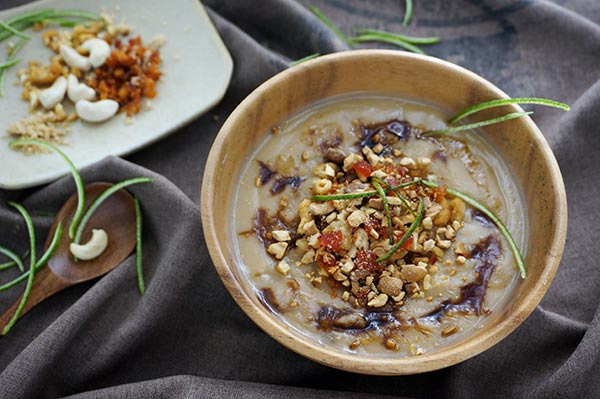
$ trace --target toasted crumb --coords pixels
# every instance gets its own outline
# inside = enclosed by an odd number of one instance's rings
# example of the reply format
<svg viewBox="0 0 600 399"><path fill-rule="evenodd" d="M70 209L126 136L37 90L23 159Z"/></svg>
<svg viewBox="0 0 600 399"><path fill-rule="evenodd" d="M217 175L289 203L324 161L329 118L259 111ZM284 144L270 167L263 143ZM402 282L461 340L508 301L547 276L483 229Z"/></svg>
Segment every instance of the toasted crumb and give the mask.
<svg viewBox="0 0 600 399"><path fill-rule="evenodd" d="M160 48L164 46L166 44L167 40L165 35L163 34L158 34L150 41L149 45L155 48Z"/></svg>
<svg viewBox="0 0 600 399"><path fill-rule="evenodd" d="M276 231L272 231L272 236L275 240L280 242L287 241L291 240L291 237L289 231L283 230L274 230Z"/></svg>
<svg viewBox="0 0 600 399"><path fill-rule="evenodd" d="M16 122L11 123L7 130L8 134L15 138L40 139L47 141L54 144L65 144L64 137L70 133L70 129L65 123L68 116L60 106L51 111L38 111ZM46 151L36 146L24 146L16 148L29 155Z"/></svg>
<svg viewBox="0 0 600 399"><path fill-rule="evenodd" d="M267 251L271 254L277 259L282 259L285 254L286 249L287 251L288 244L285 242L277 242L279 243L274 243L270 245L267 249Z"/></svg>
<svg viewBox="0 0 600 399"><path fill-rule="evenodd" d="M278 263L276 267L277 271L283 275L287 275L289 273L290 269L290 267L288 263L284 260L282 260L282 261Z"/></svg>

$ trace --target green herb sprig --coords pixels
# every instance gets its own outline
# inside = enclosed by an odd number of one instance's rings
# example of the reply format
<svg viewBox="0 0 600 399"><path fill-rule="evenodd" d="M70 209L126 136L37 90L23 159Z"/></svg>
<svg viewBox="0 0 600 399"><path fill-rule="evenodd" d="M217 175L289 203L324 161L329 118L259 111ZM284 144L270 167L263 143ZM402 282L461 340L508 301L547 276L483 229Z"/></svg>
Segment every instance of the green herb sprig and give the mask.
<svg viewBox="0 0 600 399"><path fill-rule="evenodd" d="M29 274L26 287L19 304L9 323L5 326L1 334L6 335L12 328L20 316L25 307L32 288L34 279L36 262L36 243L35 232L32 220L28 212L22 205L13 202L9 202L9 205L14 207L20 212L24 219L26 224L30 242L30 263Z"/></svg>
<svg viewBox="0 0 600 399"><path fill-rule="evenodd" d="M315 6L309 6L310 11L315 15L331 30L343 41L348 44L351 44L348 38L339 28L335 26L329 18L325 16L321 10Z"/></svg>
<svg viewBox="0 0 600 399"><path fill-rule="evenodd" d="M481 203L470 196L457 190L450 188L446 188L446 192L462 200L474 208L486 215L498 228L507 240L514 255L522 277L524 280L527 276L527 272L522 255L511 234L501 220L491 211ZM438 183L423 179L421 183L429 187L435 188L440 186Z"/></svg>
<svg viewBox="0 0 600 399"><path fill-rule="evenodd" d="M406 242L416 229L421 223L424 215L424 200L420 196L417 212L417 216L416 218L409 228L404 234L400 240L384 255L380 257L375 261L382 262L390 258L397 250L401 248Z"/></svg>
<svg viewBox="0 0 600 399"><path fill-rule="evenodd" d="M13 260L0 264L0 270L4 270L8 269L17 265L18 264L14 261ZM20 258L21 262L29 256L29 251L27 250Z"/></svg>
<svg viewBox="0 0 600 399"><path fill-rule="evenodd" d="M405 0L405 12L402 24L405 27L407 27L412 17L413 11L413 4L412 0Z"/></svg>
<svg viewBox="0 0 600 399"><path fill-rule="evenodd" d="M17 54L21 49L27 41L28 40L22 39L21 39L11 50L7 60L6 59L6 63L11 63L16 60L16 56ZM0 97L3 97L4 92L3 91L3 87L4 77L9 67L5 67L0 69ZM16 65L16 62L15 64L12 65Z"/></svg>
<svg viewBox="0 0 600 399"><path fill-rule="evenodd" d="M408 42L395 38L387 36L375 34L365 34L360 36L349 38L352 44L356 43L367 42L382 42L394 45L403 48L412 52L420 54L425 55L426 53L418 47Z"/></svg>
<svg viewBox="0 0 600 399"><path fill-rule="evenodd" d="M8 32L21 38L26 40L30 40L31 38L32 37L16 29L12 26L1 20L0 21L0 28Z"/></svg>
<svg viewBox="0 0 600 399"><path fill-rule="evenodd" d="M455 115L448 121L449 124L453 124L477 112L487 109L500 106L515 104L531 104L542 105L562 109L566 111L570 111L570 105L555 100L540 98L533 98L529 97L529 98L498 99L484 102L474 105Z"/></svg>
<svg viewBox="0 0 600 399"><path fill-rule="evenodd" d="M145 285L144 281L142 263L143 265L142 240L142 216L141 209L138 198L134 196L134 200L136 215L136 269L138 285L138 288L142 296L145 292Z"/></svg>
<svg viewBox="0 0 600 399"><path fill-rule="evenodd" d="M422 136L429 137L433 136L440 135L448 134L461 131L470 130L486 126L503 122L521 117L527 115L534 113L532 112L515 112L499 117L479 122L438 130L434 130L428 131L422 134Z"/></svg>
<svg viewBox="0 0 600 399"><path fill-rule="evenodd" d="M0 69L3 69L8 68L20 62L22 60L18 59L14 59L12 60L8 60L2 63L0 63Z"/></svg>
<svg viewBox="0 0 600 399"><path fill-rule="evenodd" d="M387 221L388 227L388 232L390 246L394 244L393 224L389 204L386 197L386 193L383 189L381 185L374 179L372 182L378 193L383 203L385 213Z"/></svg>
<svg viewBox="0 0 600 399"><path fill-rule="evenodd" d="M94 21L104 21L100 15L91 12L80 10L56 10L48 9L46 10L40 10L21 13L14 16L2 22L4 25L10 27L3 32L0 32L0 42L7 39L15 34L11 29L22 31L30 28L37 23L58 23L70 21L78 24L85 20ZM27 40L31 38L29 36Z"/></svg>
<svg viewBox="0 0 600 399"><path fill-rule="evenodd" d="M22 145L37 145L55 152L59 154L68 165L77 187L78 197L78 205L70 227L70 236L75 244L79 244L84 229L92 215L103 202L112 195L122 189L131 185L153 181L149 178L136 178L130 179L117 183L110 187L100 194L85 211L84 207L85 201L85 188L81 176L70 159L59 149L55 146L42 140L32 139L17 139L9 142L9 147L13 148ZM139 204L139 200L134 197L134 201L136 209L136 268L138 275L138 286L142 295L145 290L142 271L141 210ZM13 287L29 277L29 272L27 272L10 282L0 286L0 291ZM36 270L42 267L52 255L56 248L52 244L42 259L44 263L36 265ZM53 240L58 246L58 241L62 232L62 226L60 232Z"/></svg>
<svg viewBox="0 0 600 399"><path fill-rule="evenodd" d="M115 184L109 187L96 198L89 207L82 218L76 231L73 241L75 244L79 244L81 239L82 234L89 220L94 213L102 204L102 203L112 195L125 187L135 184L144 183L153 181L152 179L143 177L138 178L132 178Z"/></svg>
<svg viewBox="0 0 600 399"><path fill-rule="evenodd" d="M23 263L21 259L17 254L5 247L1 246L0 247L0 253L1 253L8 257L11 261L1 264L0 265L0 270L5 270L14 266L17 265L19 269L23 272L24 272L24 267Z"/></svg>
<svg viewBox="0 0 600 399"><path fill-rule="evenodd" d="M418 37L405 35L379 30L373 29L355 28L353 31L361 35L376 35L381 37L385 37L395 39L409 43L413 44L422 45L430 45L439 43L442 39L439 37Z"/></svg>
<svg viewBox="0 0 600 399"><path fill-rule="evenodd" d="M531 104L542 105L562 109L566 111L570 110L570 105L554 100L541 98L525 97L523 98L503 99L499 99L487 101L474 105L455 115L449 119L448 124L453 124L473 114L483 110L506 105L517 104ZM533 112L514 112L499 117L486 120L465 125L451 127L444 129L428 131L422 134L426 137L447 134L467 130L469 130L518 118L527 115L533 114Z"/></svg>
<svg viewBox="0 0 600 399"><path fill-rule="evenodd" d="M416 45L429 45L437 43L442 40L438 37L427 37L421 38L393 33L380 30L368 29L353 29L359 36L349 37L346 35L337 27L315 6L310 6L309 9L324 23L341 39L351 47L359 43L368 42L381 42L394 45L409 51L420 54L427 54ZM406 5L406 10L403 22L403 26L407 26L412 16L412 1L407 0Z"/></svg>
<svg viewBox="0 0 600 399"><path fill-rule="evenodd" d="M413 217L416 217L416 214L412 208L408 200L401 195L396 188L395 188L391 185L385 181L376 177L372 178L377 181L381 184L387 187L387 189L393 193L397 197L398 197L403 204L409 211Z"/></svg>
<svg viewBox="0 0 600 399"><path fill-rule="evenodd" d="M69 237L73 238L82 217L84 211L85 197L85 190L82 178L74 164L67 156L65 153L55 146L45 141L36 139L18 139L10 141L9 147L12 148L16 146L27 145L36 145L52 151L56 153L67 163L75 183L78 195L76 211L75 212L69 228Z"/></svg>
<svg viewBox="0 0 600 399"><path fill-rule="evenodd" d="M527 278L527 272L522 255L517 245L509 231L500 219L491 211L481 203L468 195L452 188L446 188L447 193L461 199L465 202L483 213L495 224L506 239L514 255L522 277ZM339 194L319 196L314 196L310 199L314 201L324 201L342 199L364 198L382 194L390 190L417 184L422 184L428 187L435 188L440 187L440 184L429 180L420 179L414 181L395 186L391 186L386 188L381 187L378 181L373 182L374 186L380 189L359 193ZM383 256L377 259L377 262L381 262L390 258L408 239L420 224L423 218L422 205L423 199L420 198L419 208L416 213L415 221L399 241ZM407 209L412 210L409 204ZM343 195L345 198L338 198ZM390 243L393 244L393 237ZM396 193L397 196L401 197Z"/></svg>
<svg viewBox="0 0 600 399"><path fill-rule="evenodd" d="M289 66L294 66L305 62L316 58L320 56L322 54L318 53L314 53L314 54L309 55L300 59L290 62Z"/></svg>
<svg viewBox="0 0 600 399"><path fill-rule="evenodd" d="M49 260L51 258L58 247L63 231L62 222L59 222L56 229L51 242L48 248L44 254L36 263L35 272L39 271ZM17 285L28 278L30 271L25 272L25 273L11 281L0 286L0 292L4 291L13 287Z"/></svg>
<svg viewBox="0 0 600 399"><path fill-rule="evenodd" d="M316 201L346 200L349 200L359 198L366 198L378 195L378 190L369 191L350 193L341 194L323 195L316 195L311 197L311 200ZM398 189L406 187L417 184L421 181L419 179L389 187L384 190L386 193L394 189Z"/></svg>

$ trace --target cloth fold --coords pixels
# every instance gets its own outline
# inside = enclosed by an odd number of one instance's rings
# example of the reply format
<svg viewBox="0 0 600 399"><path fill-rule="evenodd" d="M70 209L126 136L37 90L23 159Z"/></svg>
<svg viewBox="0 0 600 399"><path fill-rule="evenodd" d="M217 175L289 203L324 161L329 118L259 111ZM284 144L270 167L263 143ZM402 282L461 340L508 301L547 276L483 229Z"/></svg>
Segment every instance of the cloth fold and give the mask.
<svg viewBox="0 0 600 399"><path fill-rule="evenodd" d="M184 398L189 397L288 398L429 397L433 398L470 397L560 398L600 396L600 380L594 376L600 361L600 268L595 266L597 244L593 234L599 224L600 113L600 7L595 0L546 1L542 0L415 0L413 20L408 28L402 28L403 2L395 0L364 1L358 0L209 0L203 1L234 60L235 70L226 96L218 106L160 142L122 159L111 156L82 171L84 182L103 181L114 182L137 176L153 177L155 182L130 188L140 198L144 215L144 267L147 290L143 297L137 290L133 255L104 277L69 288L44 302L21 319L8 336L0 338L0 398L49 398L69 396L79 398ZM530 96L553 98L573 105L571 113L537 107L533 116L553 148L565 179L568 196L570 220L567 243L561 267L541 306L510 336L486 352L453 367L415 376L382 377L351 374L319 365L284 348L255 326L234 302L218 278L208 255L200 222L199 196L205 159L220 126L237 104L260 83L287 67L289 61L312 54L348 50L347 46L308 10L307 5L316 5L348 35L358 26L422 36L442 36L442 42L424 49L432 55L460 64L490 80L513 97ZM27 232L19 215L6 205L7 200L21 201L33 214L40 248L52 222L52 216L76 190L70 176L42 187L17 191L0 191L0 243L22 254L27 248ZM0 310L9 307L24 287L0 293ZM18 275L17 269L0 273L0 284ZM0 9L22 4L23 0L0 0ZM370 43L359 47L387 47Z"/></svg>

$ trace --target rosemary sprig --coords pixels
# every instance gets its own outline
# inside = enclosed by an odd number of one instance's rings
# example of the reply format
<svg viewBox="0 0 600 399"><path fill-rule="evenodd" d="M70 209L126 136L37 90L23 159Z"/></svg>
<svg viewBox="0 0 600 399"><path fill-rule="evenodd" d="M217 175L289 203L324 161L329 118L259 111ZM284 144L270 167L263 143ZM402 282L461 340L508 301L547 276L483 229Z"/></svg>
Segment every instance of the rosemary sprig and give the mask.
<svg viewBox="0 0 600 399"><path fill-rule="evenodd" d="M117 183L112 186L108 188L97 197L92 203L89 207L86 212L83 216L79 224L74 237L73 241L76 245L80 243L82 233L87 223L93 214L97 209L105 200L118 191L128 186L135 184L150 182L153 180L149 178L139 177L141 178L136 178L128 179L124 181Z"/></svg>
<svg viewBox="0 0 600 399"><path fill-rule="evenodd" d="M513 119L518 118L522 116L531 114L534 112L515 112L500 117L478 122L439 130L433 130L424 132L421 136L429 137L439 135L448 134L461 131L468 130L503 122Z"/></svg>
<svg viewBox="0 0 600 399"><path fill-rule="evenodd" d="M81 176L73 163L66 155L66 154L55 146L45 141L36 139L17 139L12 141L8 144L10 148L21 145L37 145L50 150L58 154L68 165L76 185L78 197L77 207L70 225L69 228L69 237L73 238L82 217L84 209L85 197L85 191L83 182Z"/></svg>
<svg viewBox="0 0 600 399"><path fill-rule="evenodd" d="M48 261L52 256L58 247L63 231L62 222L59 222L56 229L51 243L48 248L44 254L37 262L35 268L35 272L39 271ZM30 271L25 272L25 273L11 281L0 286L0 292L4 291L13 287L20 283L28 278Z"/></svg>
<svg viewBox="0 0 600 399"><path fill-rule="evenodd" d="M501 220L491 211L481 203L468 195L452 188L446 188L446 192L462 200L487 216L498 228L507 240L512 251L515 257L516 261L521 273L521 276L524 280L527 276L527 272L522 255L511 234ZM429 187L435 188L440 186L438 183L427 180L422 180L421 183Z"/></svg>
<svg viewBox="0 0 600 399"><path fill-rule="evenodd" d="M505 105L516 104L532 104L543 105L551 107L558 108L568 111L570 110L570 106L561 102L553 100L541 98L514 98L510 99L499 99L483 102L470 107L452 117L447 123L452 124L466 117L482 110Z"/></svg>
<svg viewBox="0 0 600 399"><path fill-rule="evenodd" d="M337 27L315 6L309 6L310 10L324 23L341 39L349 45L353 46L358 43L367 42L382 42L394 45L402 48L406 50L420 54L426 53L414 44L421 44L425 45L438 43L441 39L438 37L429 37L421 38L392 33L379 30L369 29L354 29L360 35L353 37L348 37ZM412 0L406 0L406 10L404 18L403 25L407 26L412 16Z"/></svg>
<svg viewBox="0 0 600 399"><path fill-rule="evenodd" d="M363 34L368 34L377 35L382 37L386 37L402 41L413 44L430 45L438 43L441 41L441 37L417 37L411 36L388 32L380 30L370 29L357 28L353 29L356 33Z"/></svg>
<svg viewBox="0 0 600 399"><path fill-rule="evenodd" d="M316 195L310 198L313 201L320 201L343 200L347 200L359 198L364 198L373 196L378 195L378 191L375 190L371 191L367 191L361 192L340 194L326 195ZM389 190L402 188L417 184L421 181L419 180L412 180L414 181L403 183L398 185L392 186L383 190L387 193Z"/></svg>
<svg viewBox="0 0 600 399"><path fill-rule="evenodd" d="M26 40L30 40L31 38L32 37L16 29L12 26L4 21L0 20L0 28L8 32L21 38Z"/></svg>
<svg viewBox="0 0 600 399"><path fill-rule="evenodd" d="M349 39L349 43L353 44L363 42L382 42L394 45L403 48L412 52L420 54L425 55L426 53L418 47L406 41L391 37L375 34L364 34L359 36L353 37Z"/></svg>
<svg viewBox="0 0 600 399"><path fill-rule="evenodd" d="M1 334L6 335L12 328L20 316L25 307L32 288L35 274L36 258L36 243L35 232L32 220L26 209L21 205L13 202L9 202L9 205L15 207L22 215L26 223L30 242L30 266L27 284L19 304L9 323L6 325Z"/></svg>
<svg viewBox="0 0 600 399"><path fill-rule="evenodd" d="M7 262L6 263L0 264L0 270L5 270L15 266L17 263L13 260ZM28 250L19 258L21 261L22 264L23 259L27 258L29 255L29 251ZM24 266L23 269L20 269L24 271Z"/></svg>
<svg viewBox="0 0 600 399"><path fill-rule="evenodd" d="M0 63L0 68L4 69L5 68L9 68L12 66L13 66L21 61L20 59L11 59L13 60L8 60L4 62Z"/></svg>
<svg viewBox="0 0 600 399"><path fill-rule="evenodd" d="M314 54L309 55L300 59L290 62L289 66L294 66L302 63L316 58L320 56L322 54L318 53L314 53Z"/></svg>
<svg viewBox="0 0 600 399"><path fill-rule="evenodd" d="M402 24L405 28L409 24L412 17L413 9L413 4L412 0L405 0L405 12Z"/></svg>
<svg viewBox="0 0 600 399"><path fill-rule="evenodd" d="M387 221L388 226L388 230L389 240L390 245L393 245L394 243L393 225L392 220L389 204L386 197L386 193L381 186L375 179L372 182L382 200Z"/></svg>
<svg viewBox="0 0 600 399"><path fill-rule="evenodd" d="M343 200L349 200L359 198L364 198L374 196L378 194L377 191L367 191L363 192L359 192L341 194L325 195L316 195L310 198L315 201L320 201Z"/></svg>
<svg viewBox="0 0 600 399"><path fill-rule="evenodd" d="M1 264L0 266L0 270L5 270L14 266L17 265L19 269L23 272L24 272L24 267L23 263L21 259L17 254L5 247L1 246L0 247L0 252L12 260L6 263Z"/></svg>
<svg viewBox="0 0 600 399"><path fill-rule="evenodd" d="M37 23L59 23L68 21L68 19L76 19L72 22L78 23L82 20L101 21L104 19L99 15L91 12L80 10L41 10L22 13L14 16L3 22L9 25L20 30L28 29ZM0 41L2 41L13 35L9 32L0 32Z"/></svg>
<svg viewBox="0 0 600 399"><path fill-rule="evenodd" d="M375 261L382 262L390 258L400 247L406 243L406 242L416 229L420 225L424 215L424 202L423 198L419 198L419 204L417 212L417 216L415 220L399 241L384 255L380 257Z"/></svg>
<svg viewBox="0 0 600 399"><path fill-rule="evenodd" d="M346 43L350 44L348 37L338 28L324 15L320 9L315 6L309 6L309 9L326 25L343 41Z"/></svg>
<svg viewBox="0 0 600 399"><path fill-rule="evenodd" d="M394 194L398 197L407 209L408 209L412 216L416 218L416 214L413 210L410 204L407 199L406 199L398 192L396 188L392 187L390 184L383 180L376 177L373 178L379 182L379 183L384 185Z"/></svg>
<svg viewBox="0 0 600 399"><path fill-rule="evenodd" d="M16 59L16 55L21 49L27 41L28 40L22 39L12 48L12 49L6 62L11 62ZM8 69L8 67L7 67L0 69L0 97L3 97L4 93L3 90L3 86L4 78L5 74Z"/></svg>
<svg viewBox="0 0 600 399"><path fill-rule="evenodd" d="M71 28L81 24L81 21L74 21L62 18L52 17L50 18L46 18L39 22L41 22L45 24L56 24L62 27L69 27Z"/></svg>
<svg viewBox="0 0 600 399"><path fill-rule="evenodd" d="M136 267L138 286L139 290L142 295L145 293L145 285L143 276L142 259L143 261L142 246L142 219L141 210L138 198L134 196L134 201L136 216Z"/></svg>

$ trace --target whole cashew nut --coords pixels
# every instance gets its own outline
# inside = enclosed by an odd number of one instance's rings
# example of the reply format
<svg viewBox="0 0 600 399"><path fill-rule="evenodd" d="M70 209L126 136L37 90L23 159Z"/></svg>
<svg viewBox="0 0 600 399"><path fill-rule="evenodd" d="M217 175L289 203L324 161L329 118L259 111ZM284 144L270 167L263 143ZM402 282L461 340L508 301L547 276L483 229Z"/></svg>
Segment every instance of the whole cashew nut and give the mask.
<svg viewBox="0 0 600 399"><path fill-rule="evenodd" d="M69 99L74 103L80 100L87 100L89 101L94 99L96 95L95 90L83 83L79 83L78 79L75 75L71 74L68 77L68 89L67 91Z"/></svg>
<svg viewBox="0 0 600 399"><path fill-rule="evenodd" d="M59 76L50 87L46 89L41 91L39 95L39 100L45 109L53 109L56 104L60 103L63 99L65 95L67 88L67 79L63 76Z"/></svg>
<svg viewBox="0 0 600 399"><path fill-rule="evenodd" d="M97 68L104 64L106 60L110 54L110 48L107 42L101 39L95 38L85 41L80 47L89 51L89 59L91 63L92 67Z"/></svg>
<svg viewBox="0 0 600 399"><path fill-rule="evenodd" d="M70 251L76 258L84 260L89 260L93 259L97 257L103 253L107 247L108 243L108 237L106 232L102 229L93 229L91 239L85 244L80 244L70 243Z"/></svg>
<svg viewBox="0 0 600 399"><path fill-rule="evenodd" d="M91 63L89 58L81 55L73 48L63 44L60 47L60 54L66 63L71 67L76 68L82 71L88 71L91 67Z"/></svg>
<svg viewBox="0 0 600 399"><path fill-rule="evenodd" d="M75 103L76 113L83 120L89 122L102 122L109 119L116 114L119 108L118 102L108 99L98 101L96 102L92 102L85 100L80 100Z"/></svg>

